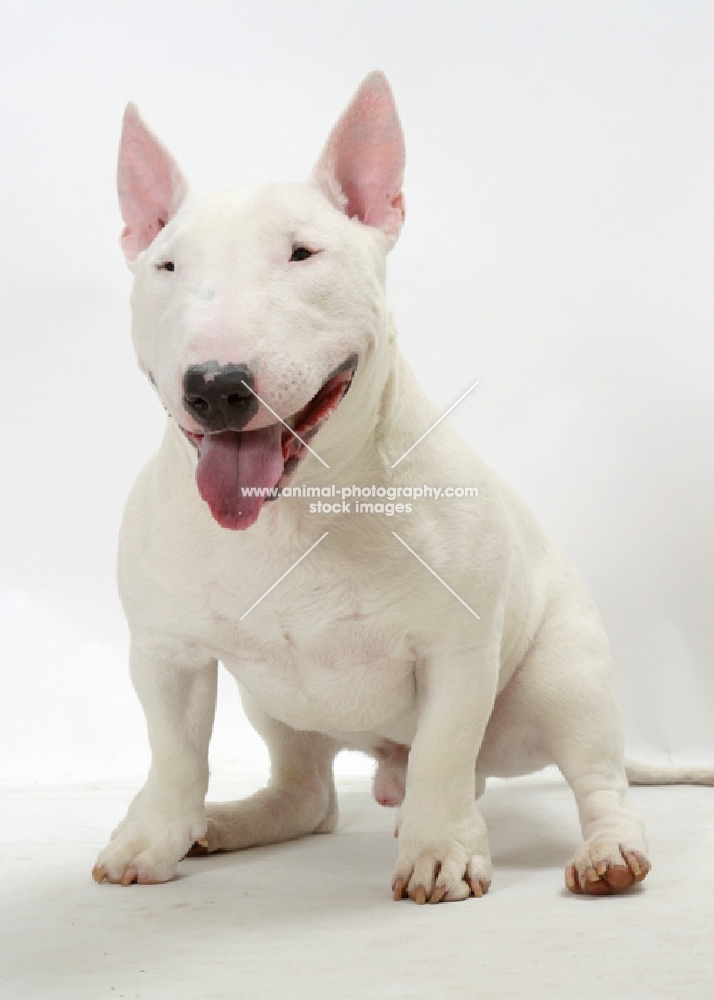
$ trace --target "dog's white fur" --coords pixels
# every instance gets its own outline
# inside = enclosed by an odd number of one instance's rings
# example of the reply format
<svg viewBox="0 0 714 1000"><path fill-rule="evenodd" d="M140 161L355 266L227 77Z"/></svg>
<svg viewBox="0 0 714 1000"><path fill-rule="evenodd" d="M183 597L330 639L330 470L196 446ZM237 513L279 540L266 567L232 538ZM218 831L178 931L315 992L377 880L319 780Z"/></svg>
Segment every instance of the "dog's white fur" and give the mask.
<svg viewBox="0 0 714 1000"><path fill-rule="evenodd" d="M139 478L127 505L120 546L120 591L132 634L131 673L146 716L153 759L147 780L97 861L94 877L114 882L161 882L171 878L179 861L197 841L207 850L233 850L334 829L338 818L331 762L341 746L374 753L380 763L375 792L382 801L401 805L394 892L418 900L456 900L486 891L492 877L486 829L476 802L487 775L514 776L556 763L575 792L584 838L565 874L570 889L595 893L618 890L645 876L649 867L642 821L627 803L622 733L610 685L611 656L595 607L579 576L539 528L522 502L442 423L393 470L390 465L438 418L400 355L384 294L385 258L402 225L403 143L391 93L382 74L371 74L357 92L308 182L200 198L188 193L176 163L128 108L119 171L125 250L134 273L133 334L140 365L150 375L170 416L163 445ZM261 398L284 419L305 405L336 366L354 352L360 363L349 393L312 443L330 469L309 455L293 481L310 485L475 485L479 499L423 502L402 518L308 513L306 500L284 497L264 506L255 525L242 532L220 528L196 490L196 452L181 430L201 431L182 406L181 376L188 365L205 361L249 363L261 374ZM272 766L269 786L243 802L205 806L218 660L237 678L249 719L268 745ZM391 535L392 527L479 616L478 621ZM322 254L299 265L287 263L295 240L321 246ZM241 617L326 530L330 534L241 621ZM250 428L275 420L262 404ZM170 257L175 273L155 268Z"/></svg>

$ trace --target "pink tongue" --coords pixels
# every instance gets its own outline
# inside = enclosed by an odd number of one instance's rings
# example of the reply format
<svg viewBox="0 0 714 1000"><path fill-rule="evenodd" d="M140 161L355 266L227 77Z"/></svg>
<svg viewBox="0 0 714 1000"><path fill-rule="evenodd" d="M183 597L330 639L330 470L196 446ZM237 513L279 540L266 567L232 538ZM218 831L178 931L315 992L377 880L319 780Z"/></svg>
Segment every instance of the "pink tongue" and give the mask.
<svg viewBox="0 0 714 1000"><path fill-rule="evenodd" d="M257 519L268 491L277 485L283 471L283 459L281 443L282 426L277 423L265 428L242 432L226 431L205 435L199 444L199 458L196 475L198 489L216 521L224 528L243 529L250 527ZM257 492L265 489L264 495L248 495L251 490Z"/></svg>

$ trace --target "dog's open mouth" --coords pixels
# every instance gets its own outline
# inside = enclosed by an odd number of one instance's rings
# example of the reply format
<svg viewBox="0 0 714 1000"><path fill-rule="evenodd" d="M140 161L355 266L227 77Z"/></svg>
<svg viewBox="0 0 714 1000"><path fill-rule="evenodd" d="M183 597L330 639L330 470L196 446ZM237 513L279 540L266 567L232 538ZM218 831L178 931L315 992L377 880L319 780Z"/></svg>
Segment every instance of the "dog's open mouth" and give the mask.
<svg viewBox="0 0 714 1000"><path fill-rule="evenodd" d="M294 473L299 464L308 452L307 444L335 411L350 387L357 365L357 355L352 355L331 374L311 400L288 419L289 427L279 422L253 431L218 431L202 435L183 431L197 448L199 455L196 476L198 489L218 524L227 529L246 529L256 522L265 501L275 499Z"/></svg>

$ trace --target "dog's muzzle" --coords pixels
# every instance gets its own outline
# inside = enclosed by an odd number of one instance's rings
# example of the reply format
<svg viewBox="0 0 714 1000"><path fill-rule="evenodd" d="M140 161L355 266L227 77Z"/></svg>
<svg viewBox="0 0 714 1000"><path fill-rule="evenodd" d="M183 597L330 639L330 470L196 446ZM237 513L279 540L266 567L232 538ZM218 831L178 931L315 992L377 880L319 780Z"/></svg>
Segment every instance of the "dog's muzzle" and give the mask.
<svg viewBox="0 0 714 1000"><path fill-rule="evenodd" d="M274 423L252 430L244 429L258 409L259 400L252 390L254 377L246 365L232 364L221 366L215 360L188 368L184 377L184 407L202 428L202 433L181 429L197 450L196 482L200 494L208 505L215 520L226 529L246 529L255 522L264 503L277 497L291 479L310 447L307 442L314 437L335 410L350 387L358 362L357 354L353 354L332 371L311 399L285 421L280 418Z"/></svg>

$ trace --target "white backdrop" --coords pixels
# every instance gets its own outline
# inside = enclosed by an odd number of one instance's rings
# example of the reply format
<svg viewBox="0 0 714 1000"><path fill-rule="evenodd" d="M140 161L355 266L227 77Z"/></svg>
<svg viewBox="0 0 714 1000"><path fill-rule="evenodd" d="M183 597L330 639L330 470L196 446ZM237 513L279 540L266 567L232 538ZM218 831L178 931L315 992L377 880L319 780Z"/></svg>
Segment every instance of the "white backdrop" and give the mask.
<svg viewBox="0 0 714 1000"><path fill-rule="evenodd" d="M9 783L72 782L139 774L147 763L143 723L125 668L127 636L114 588L114 550L123 501L134 476L160 439L164 415L134 364L129 341L128 277L118 245L120 223L113 186L122 106L134 99L197 187L209 188L306 176L329 128L361 78L374 67L385 70L395 90L407 137L407 224L391 260L391 296L404 350L433 399L446 409L476 377L482 384L453 414L462 434L525 498L590 581L612 637L629 751L652 760L712 761L712 587L709 518L712 502L712 368L714 4L684 0L542 0L471 2L452 0L365 0L111 2L4 0L0 14L2 385L3 462L0 537L0 778ZM224 681L212 755L216 765L263 766L262 749L239 716L233 687Z"/></svg>

